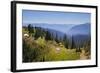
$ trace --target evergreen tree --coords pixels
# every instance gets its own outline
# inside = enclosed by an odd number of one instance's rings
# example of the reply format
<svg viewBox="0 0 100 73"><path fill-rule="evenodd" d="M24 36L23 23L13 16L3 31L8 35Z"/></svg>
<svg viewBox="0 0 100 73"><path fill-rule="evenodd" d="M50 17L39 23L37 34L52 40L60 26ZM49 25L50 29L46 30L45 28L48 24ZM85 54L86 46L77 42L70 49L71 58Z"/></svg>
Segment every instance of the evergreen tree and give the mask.
<svg viewBox="0 0 100 73"><path fill-rule="evenodd" d="M90 54L91 50L91 39L88 39L85 43L85 48L84 46L85 52L89 52Z"/></svg>
<svg viewBox="0 0 100 73"><path fill-rule="evenodd" d="M68 48L68 40L66 35L64 35L63 39L63 43L66 48Z"/></svg>
<svg viewBox="0 0 100 73"><path fill-rule="evenodd" d="M56 35L55 40L58 44L59 43L59 39L57 33Z"/></svg>
<svg viewBox="0 0 100 73"><path fill-rule="evenodd" d="M35 36L34 34L35 39L38 39L40 36L41 35L38 27L35 27Z"/></svg>
<svg viewBox="0 0 100 73"><path fill-rule="evenodd" d="M76 48L75 47L75 42L73 36L72 37L71 48L72 49Z"/></svg>
<svg viewBox="0 0 100 73"><path fill-rule="evenodd" d="M33 27L30 23L28 26L28 30L30 34L34 32Z"/></svg>
<svg viewBox="0 0 100 73"><path fill-rule="evenodd" d="M47 40L51 40L51 35L49 31L47 29L45 39Z"/></svg>

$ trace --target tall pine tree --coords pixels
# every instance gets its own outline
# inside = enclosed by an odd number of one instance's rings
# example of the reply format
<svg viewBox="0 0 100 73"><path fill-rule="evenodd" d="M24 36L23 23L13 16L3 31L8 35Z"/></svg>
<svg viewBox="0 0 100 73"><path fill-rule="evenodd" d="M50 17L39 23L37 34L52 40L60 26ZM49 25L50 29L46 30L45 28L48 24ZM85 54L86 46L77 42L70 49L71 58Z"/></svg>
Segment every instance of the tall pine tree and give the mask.
<svg viewBox="0 0 100 73"><path fill-rule="evenodd" d="M71 49L74 49L76 47L75 44L74 37L72 35L71 47Z"/></svg>
<svg viewBox="0 0 100 73"><path fill-rule="evenodd" d="M34 32L33 27L30 23L28 26L29 35L30 34Z"/></svg>
<svg viewBox="0 0 100 73"><path fill-rule="evenodd" d="M63 43L66 48L68 48L68 39L66 33L63 38Z"/></svg>

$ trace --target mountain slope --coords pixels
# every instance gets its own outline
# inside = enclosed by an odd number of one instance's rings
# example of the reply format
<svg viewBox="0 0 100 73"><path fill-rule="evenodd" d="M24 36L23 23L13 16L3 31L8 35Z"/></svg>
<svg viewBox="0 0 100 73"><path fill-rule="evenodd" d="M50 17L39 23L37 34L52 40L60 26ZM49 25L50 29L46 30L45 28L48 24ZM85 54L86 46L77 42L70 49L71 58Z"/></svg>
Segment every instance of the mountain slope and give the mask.
<svg viewBox="0 0 100 73"><path fill-rule="evenodd" d="M70 35L79 35L77 34L82 35L90 35L91 31L91 27L89 23L84 24L78 25L77 25L71 28L68 33Z"/></svg>

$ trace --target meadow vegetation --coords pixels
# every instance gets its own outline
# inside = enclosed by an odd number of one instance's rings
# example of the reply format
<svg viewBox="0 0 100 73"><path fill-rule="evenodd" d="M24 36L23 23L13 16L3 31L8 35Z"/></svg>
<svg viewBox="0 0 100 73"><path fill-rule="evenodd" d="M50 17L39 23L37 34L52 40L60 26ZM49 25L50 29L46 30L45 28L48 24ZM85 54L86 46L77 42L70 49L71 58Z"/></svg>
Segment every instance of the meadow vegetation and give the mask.
<svg viewBox="0 0 100 73"><path fill-rule="evenodd" d="M53 61L59 61L74 60L86 59L90 59L91 50L90 49L91 47L90 40L85 41L85 42L82 46L76 45L75 46L75 41L73 40L73 36L70 41L67 37L67 35L64 35L64 37L62 39L58 38L58 35L55 36L47 30L40 27L34 27L30 24L29 23L28 27L24 27L22 28L22 32L23 38L22 36L23 44L23 62L38 62ZM28 34L30 36L24 36L24 34Z"/></svg>

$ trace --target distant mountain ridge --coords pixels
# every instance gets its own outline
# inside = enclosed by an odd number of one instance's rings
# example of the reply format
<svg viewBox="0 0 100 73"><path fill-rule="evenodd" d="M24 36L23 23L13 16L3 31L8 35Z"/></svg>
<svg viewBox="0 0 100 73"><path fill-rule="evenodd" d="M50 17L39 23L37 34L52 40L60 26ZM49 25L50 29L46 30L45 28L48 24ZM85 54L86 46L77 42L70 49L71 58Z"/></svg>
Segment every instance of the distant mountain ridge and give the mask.
<svg viewBox="0 0 100 73"><path fill-rule="evenodd" d="M62 32L62 33L66 33L71 27L76 26L72 24L50 24L42 23L40 24L31 24L35 27L36 25L36 27L40 27L48 29L50 29Z"/></svg>
<svg viewBox="0 0 100 73"><path fill-rule="evenodd" d="M84 24L83 24L72 27L69 31L68 34L73 35L79 35L77 34L82 35L80 34L85 35L90 35L91 33L91 25L88 23Z"/></svg>
<svg viewBox="0 0 100 73"><path fill-rule="evenodd" d="M77 34L82 35L84 34L85 35L90 35L91 33L91 27L90 23L80 24L75 25L77 24L54 24L40 23L30 23L34 26L32 27L39 27L52 30L58 31L68 35L79 35ZM24 23L24 25L25 25L25 24ZM27 24L26 23L26 25L27 25Z"/></svg>

